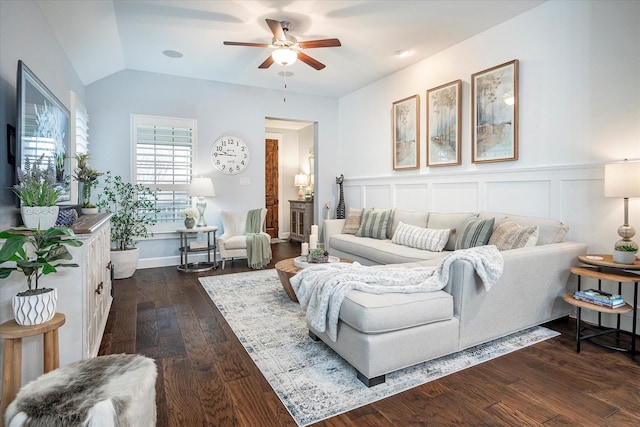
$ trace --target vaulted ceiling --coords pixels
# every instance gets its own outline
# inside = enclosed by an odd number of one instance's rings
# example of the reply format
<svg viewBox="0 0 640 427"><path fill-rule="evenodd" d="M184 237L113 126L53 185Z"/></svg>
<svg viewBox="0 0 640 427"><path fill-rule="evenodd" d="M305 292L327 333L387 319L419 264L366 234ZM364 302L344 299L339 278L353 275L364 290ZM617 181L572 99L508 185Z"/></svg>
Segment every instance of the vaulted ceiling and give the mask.
<svg viewBox="0 0 640 427"><path fill-rule="evenodd" d="M304 53L325 64L326 68L319 71L299 61L285 68L292 75L287 78L287 90L298 93L339 97L447 48L543 3L539 0L505 0L347 1L261 0L231 1L131 0L41 0L38 4L83 83L87 85L124 69L139 70L272 89L282 89L284 85L283 66L275 64L266 70L257 68L269 55L272 49L223 45L223 41L234 41L270 44L273 36L265 22L265 18L290 22L290 33L301 41L332 38L339 38L342 47L305 49ZM164 51L180 52L183 56L177 59L165 55ZM411 51L410 55L403 57L394 54L403 50Z"/></svg>

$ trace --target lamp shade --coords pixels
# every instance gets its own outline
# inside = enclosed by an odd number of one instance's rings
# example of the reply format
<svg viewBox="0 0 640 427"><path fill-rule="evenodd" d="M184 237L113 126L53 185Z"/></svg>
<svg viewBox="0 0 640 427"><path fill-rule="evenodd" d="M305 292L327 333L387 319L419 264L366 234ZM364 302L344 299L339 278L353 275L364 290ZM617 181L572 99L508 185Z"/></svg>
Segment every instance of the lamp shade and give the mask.
<svg viewBox="0 0 640 427"><path fill-rule="evenodd" d="M307 180L307 175L303 174L297 174L295 175L294 184L296 186L306 186L308 181Z"/></svg>
<svg viewBox="0 0 640 427"><path fill-rule="evenodd" d="M210 197L215 196L215 192L213 184L211 178L201 177L193 177L188 192L188 196L203 197Z"/></svg>
<svg viewBox="0 0 640 427"><path fill-rule="evenodd" d="M297 61L297 53L294 51L287 47L280 47L272 52L272 57L275 62L280 65L290 65Z"/></svg>
<svg viewBox="0 0 640 427"><path fill-rule="evenodd" d="M640 197L640 162L625 161L621 163L606 164L604 182L605 188L604 192L605 197L618 197L623 198L636 197Z"/></svg>

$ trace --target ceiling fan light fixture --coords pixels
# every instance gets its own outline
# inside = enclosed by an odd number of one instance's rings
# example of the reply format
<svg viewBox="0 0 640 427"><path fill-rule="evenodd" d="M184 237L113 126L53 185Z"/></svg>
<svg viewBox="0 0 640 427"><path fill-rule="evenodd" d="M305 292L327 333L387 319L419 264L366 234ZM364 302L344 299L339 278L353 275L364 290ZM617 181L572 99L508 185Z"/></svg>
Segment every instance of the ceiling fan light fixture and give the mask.
<svg viewBox="0 0 640 427"><path fill-rule="evenodd" d="M287 47L280 47L272 52L272 57L275 62L280 65L290 65L296 62L297 58L297 53L291 49Z"/></svg>

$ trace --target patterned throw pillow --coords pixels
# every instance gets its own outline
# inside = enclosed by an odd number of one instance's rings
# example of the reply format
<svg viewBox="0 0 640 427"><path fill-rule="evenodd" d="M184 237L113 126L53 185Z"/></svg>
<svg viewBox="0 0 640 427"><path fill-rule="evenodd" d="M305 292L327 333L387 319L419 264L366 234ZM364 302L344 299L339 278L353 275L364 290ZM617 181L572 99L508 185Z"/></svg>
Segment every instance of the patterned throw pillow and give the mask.
<svg viewBox="0 0 640 427"><path fill-rule="evenodd" d="M414 226L400 222L392 239L392 242L398 244L414 248L436 252L440 252L444 249L449 237L450 229L431 229Z"/></svg>
<svg viewBox="0 0 640 427"><path fill-rule="evenodd" d="M355 234L359 230L361 223L363 209L359 209L349 208L348 211L347 216L342 232L344 234Z"/></svg>
<svg viewBox="0 0 640 427"><path fill-rule="evenodd" d="M496 228L490 238L488 244L497 246L498 250L507 250L525 247L535 246L538 240L538 226L522 227L507 217L505 217Z"/></svg>
<svg viewBox="0 0 640 427"><path fill-rule="evenodd" d="M492 218L484 220L480 220L474 216L467 219L462 227L462 231L458 233L455 249L467 249L473 247L488 245L487 244L492 234L495 218Z"/></svg>
<svg viewBox="0 0 640 427"><path fill-rule="evenodd" d="M387 226L391 211L389 210L381 210L365 209L362 215L362 219L360 227L356 233L356 236L361 237L368 237L378 239L387 239Z"/></svg>

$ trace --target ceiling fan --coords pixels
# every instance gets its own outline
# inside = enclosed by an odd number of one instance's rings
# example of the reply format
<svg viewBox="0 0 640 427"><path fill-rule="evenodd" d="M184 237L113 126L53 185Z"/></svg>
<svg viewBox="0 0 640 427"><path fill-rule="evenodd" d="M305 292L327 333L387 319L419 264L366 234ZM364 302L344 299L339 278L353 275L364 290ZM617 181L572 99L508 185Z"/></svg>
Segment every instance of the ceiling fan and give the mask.
<svg viewBox="0 0 640 427"><path fill-rule="evenodd" d="M268 48L276 49L272 53L258 68L263 69L269 68L274 62L283 65L291 65L298 59L317 70L325 69L325 65L302 52L301 49L329 47L338 47L342 45L337 38L299 42L296 38L288 34L290 22L286 21L278 21L270 19L265 19L268 25L273 34L273 38L271 44L224 41L224 45L244 46Z"/></svg>

